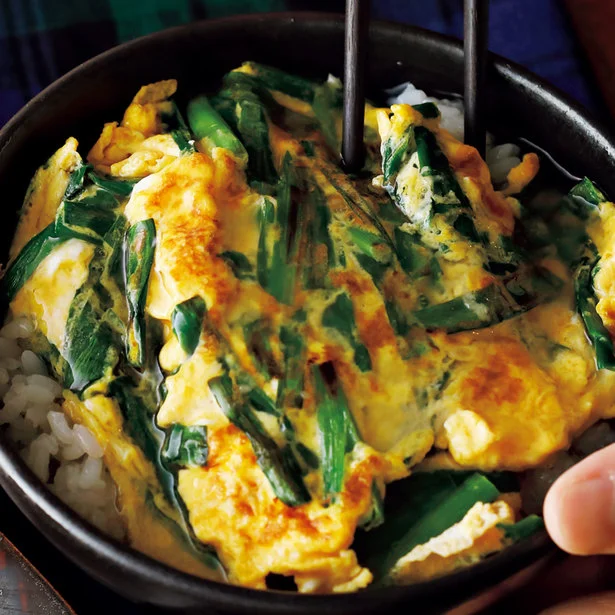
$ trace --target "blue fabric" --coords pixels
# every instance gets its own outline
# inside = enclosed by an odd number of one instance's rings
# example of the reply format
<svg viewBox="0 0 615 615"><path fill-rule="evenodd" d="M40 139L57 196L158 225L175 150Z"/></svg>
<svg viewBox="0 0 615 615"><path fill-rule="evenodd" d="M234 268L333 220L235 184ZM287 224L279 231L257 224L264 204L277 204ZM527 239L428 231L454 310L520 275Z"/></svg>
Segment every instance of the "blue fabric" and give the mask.
<svg viewBox="0 0 615 615"><path fill-rule="evenodd" d="M241 12L289 9L322 9L343 11L345 0L0 0L0 126L41 89L78 64L122 41L158 29L205 17L215 17ZM491 0L490 27L490 46L491 50L528 67L598 114L603 113L603 104L594 85L591 73L586 67L561 3L557 0ZM430 0L423 2L408 0L373 0L373 17L415 24L440 32L461 37L463 30L463 0Z"/></svg>
<svg viewBox="0 0 615 615"><path fill-rule="evenodd" d="M598 115L603 113L603 101L598 93L590 70L584 61L582 51L579 47L561 1L555 0L490 0L489 45L490 50L525 66L571 96ZM463 0L433 0L429 2L390 0L374 0L374 16L378 18L409 23L461 38L463 34Z"/></svg>

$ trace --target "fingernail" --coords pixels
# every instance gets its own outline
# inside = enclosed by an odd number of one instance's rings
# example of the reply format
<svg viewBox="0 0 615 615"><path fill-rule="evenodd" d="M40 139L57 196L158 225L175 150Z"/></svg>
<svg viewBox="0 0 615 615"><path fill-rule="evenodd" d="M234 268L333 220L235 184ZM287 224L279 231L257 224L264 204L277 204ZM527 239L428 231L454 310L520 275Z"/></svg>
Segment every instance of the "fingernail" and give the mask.
<svg viewBox="0 0 615 615"><path fill-rule="evenodd" d="M555 542L562 548L571 553L580 555L608 553L615 551L615 472L607 471L590 478L568 483L564 492L560 494L556 506L558 510L549 515L550 521L549 530Z"/></svg>

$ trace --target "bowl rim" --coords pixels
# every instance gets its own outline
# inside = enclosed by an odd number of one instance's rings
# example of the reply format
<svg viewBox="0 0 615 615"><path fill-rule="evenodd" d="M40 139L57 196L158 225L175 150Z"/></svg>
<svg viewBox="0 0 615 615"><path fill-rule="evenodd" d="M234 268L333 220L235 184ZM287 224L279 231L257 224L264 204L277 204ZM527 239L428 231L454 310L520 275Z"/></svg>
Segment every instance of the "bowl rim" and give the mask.
<svg viewBox="0 0 615 615"><path fill-rule="evenodd" d="M414 597L424 599L466 586L465 598L469 598L483 587L485 578L490 580L490 586L505 579L526 566L555 551L555 546L544 531L474 565L437 578L412 585L371 588L348 594L302 594L272 590L260 590L203 579L162 563L106 535L76 513L45 486L4 439L0 437L0 484L14 501L13 488L21 493L31 506L50 520L61 533L70 535L87 550L163 587L170 587L192 597L202 598L228 609L236 608L239 602L243 608L261 608L268 605L271 613L286 613L289 608L295 608L297 612L323 611L332 613L340 607L365 607L367 602L377 605L393 601L410 600ZM131 52L144 44L164 45L165 41L218 26L242 22L257 27L271 21L322 25L334 21L338 28L344 18L342 14L311 11L287 11L234 16L216 19L201 20L152 33L118 45L80 64L50 84L27 103L0 129L0 154L13 138L19 127L51 97L71 86L72 81L115 58ZM498 75L520 88L541 90L546 103L566 113L594 137L598 147L604 147L615 160L615 138L608 129L577 102L527 69L498 55L490 53L489 63ZM446 55L462 57L463 49L461 40L415 26L382 20L372 20L371 30L410 37L409 46L418 41L443 49ZM18 504L21 512L27 516L22 506Z"/></svg>
<svg viewBox="0 0 615 615"><path fill-rule="evenodd" d="M344 14L318 11L281 11L250 14L242 14L212 19L203 19L154 32L117 45L79 64L48 85L26 103L0 129L0 154L20 125L37 108L43 105L47 98L63 88L83 72L87 72L115 57L131 51L146 43L156 41L161 44L168 38L172 39L181 33L186 34L213 25L223 25L244 22L256 26L272 20L295 22L317 22L322 25L332 21L343 24ZM605 148L615 159L615 127L597 118L580 103L556 86L517 63L493 52L489 52L487 66L499 75L519 87L526 89L539 88L548 102L560 111L566 111L568 116L576 123L582 125L592 132L598 146ZM460 39L410 24L378 19L370 22L370 32L378 29L413 36L447 50L447 54L461 58L463 54L463 43Z"/></svg>

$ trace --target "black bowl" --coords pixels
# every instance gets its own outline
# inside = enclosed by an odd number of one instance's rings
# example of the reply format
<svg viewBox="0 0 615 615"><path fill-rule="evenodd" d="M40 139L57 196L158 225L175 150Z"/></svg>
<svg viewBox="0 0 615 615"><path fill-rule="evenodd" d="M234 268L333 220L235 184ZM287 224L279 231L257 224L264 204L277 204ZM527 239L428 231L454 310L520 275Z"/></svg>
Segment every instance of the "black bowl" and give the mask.
<svg viewBox="0 0 615 615"><path fill-rule="evenodd" d="M70 134L79 138L83 152L94 142L104 122L118 118L140 85L168 77L178 78L180 98L215 88L222 74L249 58L308 76L324 78L329 72L342 76L343 20L326 14L286 14L241 17L197 23L155 34L118 47L78 67L37 96L0 131L0 191L6 211L6 223L0 231L6 256L25 190L33 172ZM95 578L134 601L195 611L261 614L347 614L389 612L395 607L411 607L415 613L440 613L497 584L543 557L554 548L544 533L469 568L443 578L412 586L372 590L347 595L307 596L281 592L263 592L204 581L176 571L107 538L66 507L40 483L5 442L0 445L0 483L24 514L60 549ZM615 141L579 107L523 69L495 56L489 66L489 127L529 139L578 175L588 174L608 192L615 194ZM457 41L411 27L375 22L370 32L369 89L372 97L382 97L382 90L408 79L430 91L460 92L462 88L462 47Z"/></svg>

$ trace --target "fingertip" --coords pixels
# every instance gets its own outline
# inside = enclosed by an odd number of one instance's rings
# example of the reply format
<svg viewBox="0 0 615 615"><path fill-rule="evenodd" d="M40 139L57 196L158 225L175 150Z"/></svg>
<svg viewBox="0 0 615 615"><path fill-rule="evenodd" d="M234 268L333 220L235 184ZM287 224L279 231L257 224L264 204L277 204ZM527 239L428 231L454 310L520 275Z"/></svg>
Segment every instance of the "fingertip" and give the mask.
<svg viewBox="0 0 615 615"><path fill-rule="evenodd" d="M566 546L567 541L565 535L563 535L561 520L563 512L563 499L558 479L551 487L546 496L543 507L543 515L546 528L551 538L559 548L569 552Z"/></svg>
<svg viewBox="0 0 615 615"><path fill-rule="evenodd" d="M543 509L546 527L555 543L562 549L572 554L579 555L610 553L615 552L615 445L611 445L587 458L563 474L553 485L547 495Z"/></svg>

